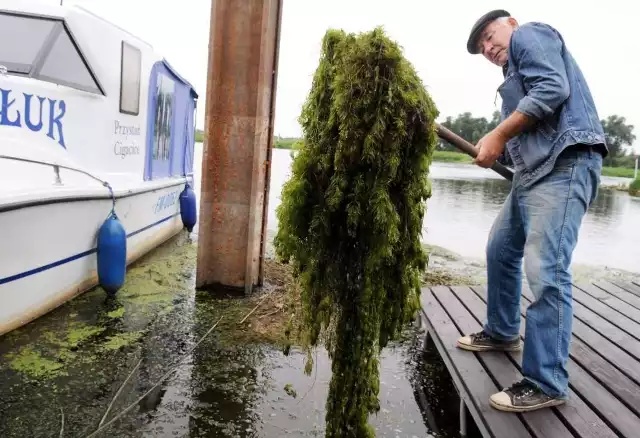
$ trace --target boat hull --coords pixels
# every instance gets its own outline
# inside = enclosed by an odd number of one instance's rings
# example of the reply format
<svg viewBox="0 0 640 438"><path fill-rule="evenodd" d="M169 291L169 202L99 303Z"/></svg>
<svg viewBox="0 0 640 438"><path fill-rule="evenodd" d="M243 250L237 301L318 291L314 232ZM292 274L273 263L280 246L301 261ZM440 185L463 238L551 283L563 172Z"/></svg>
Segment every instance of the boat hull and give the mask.
<svg viewBox="0 0 640 438"><path fill-rule="evenodd" d="M45 314L98 284L96 248L98 230L110 213L112 206L112 199L86 199L74 201L48 202L0 212L0 258L3 262L0 267L0 336L23 325ZM185 186L184 180L178 181L173 180L164 187L117 198L115 211L127 234L127 264L131 263L183 230L180 212L179 196Z"/></svg>

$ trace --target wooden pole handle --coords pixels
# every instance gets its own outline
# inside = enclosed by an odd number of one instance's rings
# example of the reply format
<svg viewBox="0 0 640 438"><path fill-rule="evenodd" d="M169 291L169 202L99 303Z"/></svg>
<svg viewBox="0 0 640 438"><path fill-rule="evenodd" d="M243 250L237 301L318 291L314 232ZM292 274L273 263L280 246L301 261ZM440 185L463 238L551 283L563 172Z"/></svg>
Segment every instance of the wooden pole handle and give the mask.
<svg viewBox="0 0 640 438"><path fill-rule="evenodd" d="M465 153L474 158L477 156L477 152L472 144L448 129L436 123L437 133L440 138L450 143ZM498 162L495 162L491 168L493 170L511 182L513 179L513 171L505 166Z"/></svg>

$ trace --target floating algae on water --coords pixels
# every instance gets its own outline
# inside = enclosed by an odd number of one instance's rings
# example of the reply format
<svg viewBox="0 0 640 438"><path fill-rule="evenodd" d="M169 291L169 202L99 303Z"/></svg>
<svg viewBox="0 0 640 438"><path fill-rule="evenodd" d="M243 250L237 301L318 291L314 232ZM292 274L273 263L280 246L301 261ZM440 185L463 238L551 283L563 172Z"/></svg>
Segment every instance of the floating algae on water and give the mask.
<svg viewBox="0 0 640 438"><path fill-rule="evenodd" d="M332 361L332 375L327 402L326 437L372 437L376 434L368 424L368 415L379 410L379 352L388 342L398 338L404 325L411 320L419 308L420 276L426 266L427 256L419 242L426 201L431 194L428 178L431 156L436 144L435 119L439 113L411 64L405 59L399 46L387 38L380 27L370 32L356 35L330 29L324 37L320 62L300 118L305 140L292 164L292 176L283 187L281 204L277 210L279 229L274 242L278 256L291 263L302 290L303 312L303 337L310 362L312 349L323 338Z"/></svg>

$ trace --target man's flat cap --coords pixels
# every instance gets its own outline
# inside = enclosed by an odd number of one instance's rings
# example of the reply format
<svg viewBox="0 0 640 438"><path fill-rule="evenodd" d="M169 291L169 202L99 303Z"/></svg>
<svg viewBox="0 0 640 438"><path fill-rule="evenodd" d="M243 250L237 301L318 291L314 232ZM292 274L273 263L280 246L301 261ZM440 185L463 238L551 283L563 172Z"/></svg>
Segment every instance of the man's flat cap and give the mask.
<svg viewBox="0 0 640 438"><path fill-rule="evenodd" d="M487 13L478 19L472 28L469 37L467 44L467 49L470 54L478 54L477 43L479 37L481 33L487 24L496 19L502 17L508 17L511 15L507 11L500 9L494 10Z"/></svg>

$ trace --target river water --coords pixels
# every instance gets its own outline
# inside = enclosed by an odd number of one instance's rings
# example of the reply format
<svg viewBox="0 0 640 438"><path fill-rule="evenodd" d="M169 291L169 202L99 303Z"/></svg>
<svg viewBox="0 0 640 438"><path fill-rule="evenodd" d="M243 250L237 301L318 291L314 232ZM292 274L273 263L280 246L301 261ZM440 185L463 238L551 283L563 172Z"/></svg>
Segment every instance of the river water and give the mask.
<svg viewBox="0 0 640 438"><path fill-rule="evenodd" d="M427 208L423 228L423 239L425 243L442 247L470 259L482 259L490 227L510 189L510 183L492 171L469 164L433 162L430 169L430 177L432 184L432 196L427 202ZM598 197L586 216L581 229L578 244L574 254L574 263L599 269L611 269L640 272L640 198L634 199L626 193L613 190L600 190ZM268 229L274 230L278 227L275 209L279 203L282 185L289 177L292 158L289 151L275 149L273 153L271 186L269 200ZM602 177L602 186L611 186L630 182L625 178Z"/></svg>

